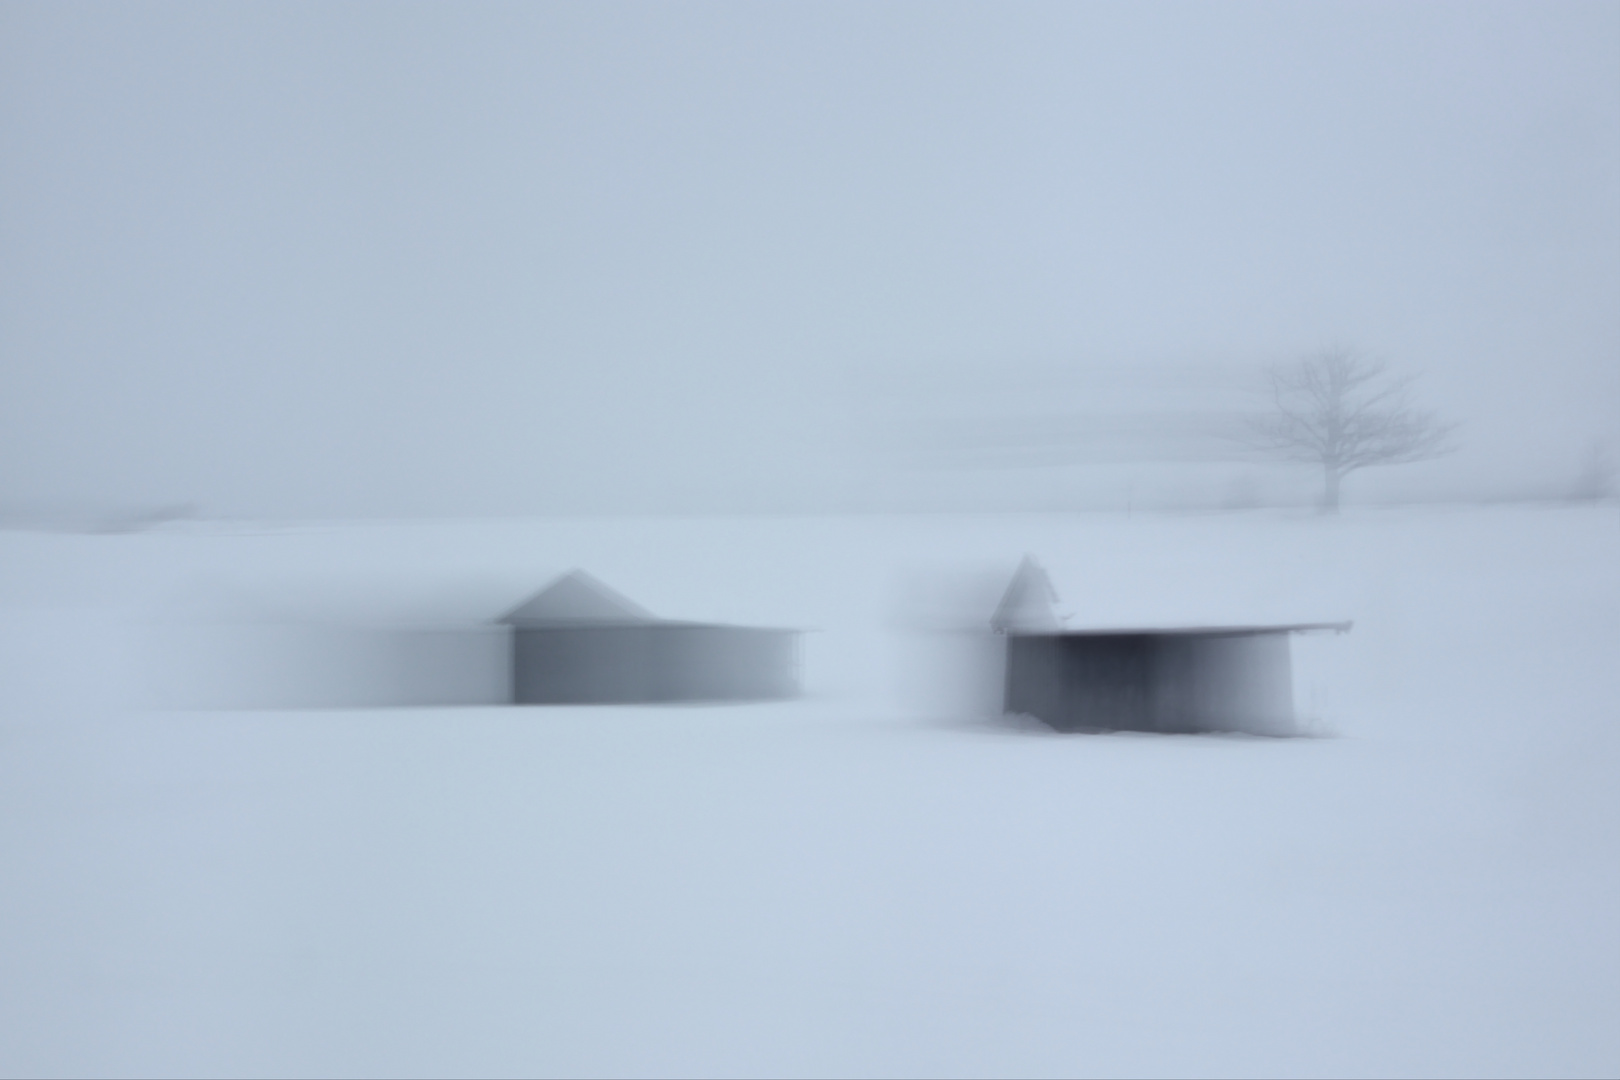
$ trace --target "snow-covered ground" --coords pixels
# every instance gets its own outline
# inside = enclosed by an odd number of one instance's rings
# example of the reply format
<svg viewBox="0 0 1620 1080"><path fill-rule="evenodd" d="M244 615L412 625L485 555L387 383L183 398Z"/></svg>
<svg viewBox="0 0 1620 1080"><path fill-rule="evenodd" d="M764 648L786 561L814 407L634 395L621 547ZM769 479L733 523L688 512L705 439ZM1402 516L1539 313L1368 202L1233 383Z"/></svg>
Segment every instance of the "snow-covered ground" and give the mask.
<svg viewBox="0 0 1620 1080"><path fill-rule="evenodd" d="M1620 1059L1620 518L1614 508L1362 511L1332 521L1292 515L684 519L248 527L183 523L141 535L0 535L0 1070L9 1075L1616 1075ZM368 634L476 626L577 565L661 615L805 627L805 699L776 705L655 708L161 709L207 678L214 697L250 705L269 679L364 698L371 688L316 669ZM1354 619L1353 633L1296 639L1296 697L1317 738L1058 736L989 715L994 688L967 624L1025 552L1049 566L1072 624Z"/></svg>

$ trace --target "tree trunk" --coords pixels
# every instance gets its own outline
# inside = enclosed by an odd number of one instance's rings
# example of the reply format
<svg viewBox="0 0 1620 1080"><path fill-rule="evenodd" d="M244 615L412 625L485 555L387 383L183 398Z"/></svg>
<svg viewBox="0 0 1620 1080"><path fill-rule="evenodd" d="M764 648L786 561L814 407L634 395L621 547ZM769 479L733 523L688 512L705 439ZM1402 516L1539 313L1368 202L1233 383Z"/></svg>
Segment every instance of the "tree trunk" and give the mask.
<svg viewBox="0 0 1620 1080"><path fill-rule="evenodd" d="M1337 469L1328 465L1325 469L1323 498L1321 509L1324 514L1337 514L1339 510L1340 496L1340 484L1343 474Z"/></svg>

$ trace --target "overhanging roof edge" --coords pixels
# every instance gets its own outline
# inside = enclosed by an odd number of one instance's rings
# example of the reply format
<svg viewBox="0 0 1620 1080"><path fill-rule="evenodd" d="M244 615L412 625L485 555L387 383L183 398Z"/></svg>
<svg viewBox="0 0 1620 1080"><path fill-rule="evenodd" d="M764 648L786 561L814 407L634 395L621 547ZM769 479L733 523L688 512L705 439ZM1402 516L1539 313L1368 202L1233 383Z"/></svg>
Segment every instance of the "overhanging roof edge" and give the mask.
<svg viewBox="0 0 1620 1080"><path fill-rule="evenodd" d="M1007 636L1031 637L1146 636L1205 635L1211 636L1228 635L1233 636L1278 633L1299 633L1316 631L1349 632L1353 625L1351 621L1336 622L1299 623L1295 624L1163 627L1066 628L1055 630L1021 631L1015 629L1007 631Z"/></svg>

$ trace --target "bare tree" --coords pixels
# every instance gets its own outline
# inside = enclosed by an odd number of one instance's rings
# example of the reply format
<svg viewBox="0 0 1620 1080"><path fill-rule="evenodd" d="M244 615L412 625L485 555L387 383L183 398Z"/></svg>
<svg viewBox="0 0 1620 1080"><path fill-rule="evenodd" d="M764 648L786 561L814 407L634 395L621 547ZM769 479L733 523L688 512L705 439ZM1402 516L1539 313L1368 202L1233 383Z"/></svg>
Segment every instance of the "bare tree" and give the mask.
<svg viewBox="0 0 1620 1080"><path fill-rule="evenodd" d="M1337 513L1341 481L1352 471L1371 466L1401 464L1439 456L1452 450L1449 440L1455 426L1441 422L1434 413L1413 408L1406 398L1411 379L1391 376L1385 364L1338 348L1321 351L1294 363L1276 366L1267 371L1274 410L1249 421L1242 440L1251 448L1274 457L1320 465L1324 476L1322 507L1326 513Z"/></svg>

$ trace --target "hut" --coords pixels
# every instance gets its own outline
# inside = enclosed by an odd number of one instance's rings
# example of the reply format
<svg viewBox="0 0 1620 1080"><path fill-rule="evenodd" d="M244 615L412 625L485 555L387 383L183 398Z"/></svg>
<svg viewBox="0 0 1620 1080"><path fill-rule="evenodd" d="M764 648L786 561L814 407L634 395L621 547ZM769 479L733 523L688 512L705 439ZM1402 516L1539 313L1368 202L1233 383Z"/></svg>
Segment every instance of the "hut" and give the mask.
<svg viewBox="0 0 1620 1080"><path fill-rule="evenodd" d="M798 696L798 633L792 630L679 621L659 618L578 569L558 579L499 620L512 628L512 700L518 704L606 704L764 701Z"/></svg>
<svg viewBox="0 0 1620 1080"><path fill-rule="evenodd" d="M1052 608L1057 596L1043 570L1031 559L1024 560L992 619L992 629L1006 638L1004 712L1031 715L1059 732L1111 730L1174 733L1224 732L1287 736L1295 732L1290 636L1312 630L1348 631L1350 623L1076 628L1062 627Z"/></svg>

